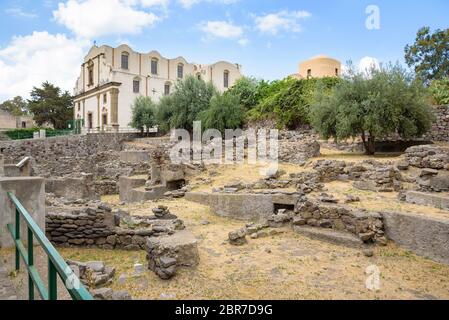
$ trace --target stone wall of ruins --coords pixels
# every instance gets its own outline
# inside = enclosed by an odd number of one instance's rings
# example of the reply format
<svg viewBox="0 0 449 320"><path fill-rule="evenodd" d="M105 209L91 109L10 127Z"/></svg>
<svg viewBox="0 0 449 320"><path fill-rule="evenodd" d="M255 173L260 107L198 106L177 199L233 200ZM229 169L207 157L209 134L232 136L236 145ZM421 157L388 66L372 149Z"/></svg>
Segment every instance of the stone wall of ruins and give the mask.
<svg viewBox="0 0 449 320"><path fill-rule="evenodd" d="M123 142L128 141L134 138L136 134L95 134L55 137L44 139L35 139L4 141L0 141L0 151L4 155L5 163L16 163L24 157L31 157L33 161L34 174L46 177L53 175L61 176L73 172L90 172L91 167L90 162L97 162L107 160L108 155L104 152L111 151L121 151Z"/></svg>
<svg viewBox="0 0 449 320"><path fill-rule="evenodd" d="M436 121L432 127L430 133L425 136L425 138L434 141L449 141L449 105L444 105L440 106L434 106L434 112L436 119Z"/></svg>

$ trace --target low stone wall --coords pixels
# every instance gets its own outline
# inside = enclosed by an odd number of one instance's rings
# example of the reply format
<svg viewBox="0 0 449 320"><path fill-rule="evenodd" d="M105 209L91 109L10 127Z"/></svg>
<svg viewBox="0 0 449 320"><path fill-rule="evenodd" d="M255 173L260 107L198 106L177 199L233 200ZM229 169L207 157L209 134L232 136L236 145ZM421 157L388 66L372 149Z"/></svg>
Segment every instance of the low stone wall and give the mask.
<svg viewBox="0 0 449 320"><path fill-rule="evenodd" d="M449 219L445 219L407 213L389 212L383 212L382 215L384 220L385 230L387 237L395 242L399 245L409 250L418 255L429 258L442 263L449 264Z"/></svg>
<svg viewBox="0 0 449 320"><path fill-rule="evenodd" d="M70 200L87 199L92 200L99 199L99 195L95 191L95 186L93 183L93 176L90 174L82 174L77 178L73 177L59 178L47 178L45 181L45 189L46 193L53 193L57 197L63 197Z"/></svg>
<svg viewBox="0 0 449 320"><path fill-rule="evenodd" d="M236 194L214 193L188 192L185 196L186 200L196 202L210 206L214 213L221 216L242 220L253 220L266 219L275 213L276 209L285 206L295 207L300 195L298 195L266 194Z"/></svg>
<svg viewBox="0 0 449 320"><path fill-rule="evenodd" d="M66 206L51 206L47 208L47 214L45 218L46 232L47 236L51 242L57 246L64 247L96 247L107 249L144 250L147 238L151 236L157 237L174 234L176 230L182 230L184 227L183 222L174 216L160 219L150 216L141 217L137 216L127 217L122 217L123 212L112 212L108 206L100 202L92 202L87 205L74 206L70 207Z"/></svg>
<svg viewBox="0 0 449 320"><path fill-rule="evenodd" d="M449 194L441 194L429 193L414 191L408 191L405 195L405 201L409 203L433 207L446 210L449 210ZM449 213L448 216L449 218Z"/></svg>
<svg viewBox="0 0 449 320"><path fill-rule="evenodd" d="M359 237L363 242L367 243L372 242L384 244L387 242L384 236L384 226L382 220L382 216L378 213L353 209L347 206L333 204L329 204L318 201L306 200L297 208L297 215L292 222L296 226L306 226L334 229L340 231L347 231Z"/></svg>
<svg viewBox="0 0 449 320"><path fill-rule="evenodd" d="M150 160L149 157L149 152L147 151L143 151L128 150L120 152L120 161L126 163L130 163L137 164L143 162L147 162Z"/></svg>
<svg viewBox="0 0 449 320"><path fill-rule="evenodd" d="M445 147L434 145L425 145L421 146L416 146L406 149L405 156L407 160L412 166L420 168L430 168L438 170L444 169L449 170L449 147Z"/></svg>
<svg viewBox="0 0 449 320"><path fill-rule="evenodd" d="M47 237L55 244L60 246L73 245L104 245L108 236L115 234L114 229L115 227L114 216L109 208L100 205L96 207L78 208L68 209L70 208L63 209L59 207L53 208L51 207L47 208L46 223L46 229Z"/></svg>
<svg viewBox="0 0 449 320"><path fill-rule="evenodd" d="M320 145L317 141L317 136L309 132L285 131L280 133L279 138L279 161L284 162L298 164L304 164L309 158L316 157L320 155Z"/></svg>

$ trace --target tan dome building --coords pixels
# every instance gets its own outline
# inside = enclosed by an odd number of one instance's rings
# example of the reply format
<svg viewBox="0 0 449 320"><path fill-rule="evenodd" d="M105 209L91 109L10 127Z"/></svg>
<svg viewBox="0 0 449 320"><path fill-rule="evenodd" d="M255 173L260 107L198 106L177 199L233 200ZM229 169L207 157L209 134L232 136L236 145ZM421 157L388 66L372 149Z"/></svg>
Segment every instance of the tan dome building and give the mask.
<svg viewBox="0 0 449 320"><path fill-rule="evenodd" d="M341 62L337 60L327 56L323 55L318 55L308 60L304 61L299 64L299 73L292 75L299 79L313 78L332 77L339 77L341 74Z"/></svg>

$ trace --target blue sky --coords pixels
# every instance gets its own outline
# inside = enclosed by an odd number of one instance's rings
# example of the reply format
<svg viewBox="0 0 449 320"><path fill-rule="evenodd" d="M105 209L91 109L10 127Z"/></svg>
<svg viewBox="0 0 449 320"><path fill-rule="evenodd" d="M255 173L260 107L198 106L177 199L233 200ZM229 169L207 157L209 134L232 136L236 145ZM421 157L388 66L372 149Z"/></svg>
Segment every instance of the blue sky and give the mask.
<svg viewBox="0 0 449 320"><path fill-rule="evenodd" d="M93 42L115 46L121 43L129 43L136 51L146 52L155 49L167 57L184 56L189 62L208 63L223 60L242 64L245 75L268 79L279 79L296 72L298 62L318 54L327 54L344 62L351 60L357 64L362 58L370 57L382 62L395 61L403 62L404 45L412 43L419 27L448 28L449 1L445 0L412 1L396 0L195 0L1 0L0 8L0 101L16 95L26 96L32 87L47 79L68 90L72 89L83 57ZM380 14L380 29L368 30L365 23L369 15L365 11L369 5L376 5Z"/></svg>

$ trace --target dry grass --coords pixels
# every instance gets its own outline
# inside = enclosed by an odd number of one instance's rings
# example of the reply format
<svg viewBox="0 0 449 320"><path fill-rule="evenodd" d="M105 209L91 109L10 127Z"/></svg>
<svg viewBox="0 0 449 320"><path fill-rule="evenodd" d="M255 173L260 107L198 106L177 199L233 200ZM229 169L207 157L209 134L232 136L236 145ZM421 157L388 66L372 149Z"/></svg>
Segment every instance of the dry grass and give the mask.
<svg viewBox="0 0 449 320"><path fill-rule="evenodd" d="M399 201L397 192L389 192L385 193L359 190L352 186L352 182L335 181L330 183L326 183L325 186L327 190L326 193L331 194L342 203L347 195L351 195L358 196L361 201L359 202L351 203L350 206L371 211L391 211L409 213L445 218L449 218L449 212L438 208L412 204Z"/></svg>

